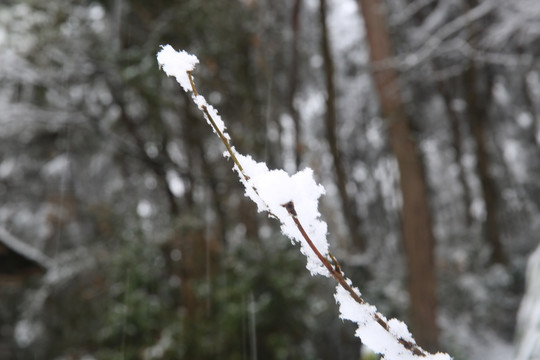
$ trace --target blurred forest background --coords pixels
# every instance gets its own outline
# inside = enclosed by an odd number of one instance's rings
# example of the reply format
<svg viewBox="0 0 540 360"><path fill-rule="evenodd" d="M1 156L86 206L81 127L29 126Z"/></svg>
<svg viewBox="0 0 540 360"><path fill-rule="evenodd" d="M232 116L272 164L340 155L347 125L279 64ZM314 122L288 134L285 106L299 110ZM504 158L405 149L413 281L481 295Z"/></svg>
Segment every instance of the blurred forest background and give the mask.
<svg viewBox="0 0 540 360"><path fill-rule="evenodd" d="M518 307L524 293L527 258L538 243L540 227L540 5L535 0L152 0L1 0L0 11L0 359L360 359L362 349L352 324L339 320L330 279L309 277L303 257L280 232L277 223L256 212L231 169L232 163L221 156L224 149L178 84L159 70L155 56L161 43L196 54L201 61L195 73L199 90L220 111L239 151L290 173L309 165L327 190L319 209L329 225L331 249L366 299L387 316L406 320L421 346L450 352L456 359L512 359Z"/></svg>

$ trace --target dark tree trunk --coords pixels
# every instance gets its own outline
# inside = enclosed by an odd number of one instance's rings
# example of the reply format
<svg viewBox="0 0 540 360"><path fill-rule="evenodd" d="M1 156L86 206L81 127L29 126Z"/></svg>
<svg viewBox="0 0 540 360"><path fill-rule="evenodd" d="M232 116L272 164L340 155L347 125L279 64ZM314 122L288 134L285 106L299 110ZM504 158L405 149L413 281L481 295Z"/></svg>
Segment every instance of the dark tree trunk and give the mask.
<svg viewBox="0 0 540 360"><path fill-rule="evenodd" d="M457 112L453 107L452 102L452 98L446 86L450 86L439 81L438 86L439 90L442 95L450 122L450 126L452 137L451 136L452 147L454 151L454 160L459 170L458 179L463 192L463 205L465 209L464 220L468 229L471 226L473 221L471 213L472 197L470 188L466 179L466 172L463 163L463 139L460 115Z"/></svg>
<svg viewBox="0 0 540 360"><path fill-rule="evenodd" d="M400 184L403 201L402 218L402 226L404 246L407 259L408 283L411 303L410 307L412 331L419 345L429 350L436 350L438 341L438 328L436 322L436 280L434 260L434 248L435 240L432 229L432 224L428 199L428 191L421 156L414 141L409 118L407 116L400 96L398 83L399 77L394 68L389 68L373 73L374 82L379 99L382 113L388 122L389 132L389 141L393 152L396 157L400 173ZM391 43L386 23L386 18L381 0L359 0L364 20L367 39L370 49L370 62L375 64L392 56Z"/></svg>
<svg viewBox="0 0 540 360"><path fill-rule="evenodd" d="M299 33L300 13L302 0L295 0L292 11L291 26L293 34L291 46L291 60L289 82L288 106L292 117L295 129L295 162L297 170L300 168L302 151L301 132L300 115L295 103L296 91L298 87L298 77L299 51L298 47L299 39Z"/></svg>
<svg viewBox="0 0 540 360"><path fill-rule="evenodd" d="M491 262L496 263L505 263L505 256L503 247L501 242L499 226L497 217L499 205L499 201L496 186L489 169L490 161L487 147L486 134L486 128L488 120L487 110L491 101L491 79L489 74L486 74L488 80L480 80L478 74L478 70L473 61L464 74L464 81L469 119L472 135L475 141L476 149L476 168L480 183L485 206L486 219L483 225L483 229L485 240L490 246L492 250L491 258Z"/></svg>

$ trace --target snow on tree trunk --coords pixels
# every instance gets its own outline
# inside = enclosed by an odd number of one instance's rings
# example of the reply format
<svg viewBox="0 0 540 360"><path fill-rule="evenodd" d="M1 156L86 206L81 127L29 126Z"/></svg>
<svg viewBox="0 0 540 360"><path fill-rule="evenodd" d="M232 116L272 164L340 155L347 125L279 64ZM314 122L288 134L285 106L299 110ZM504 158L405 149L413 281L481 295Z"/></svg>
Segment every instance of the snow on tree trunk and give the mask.
<svg viewBox="0 0 540 360"><path fill-rule="evenodd" d="M412 329L420 344L430 350L436 349L438 345L438 327L436 321L436 283L434 255L435 238L433 234L428 195L428 188L425 177L423 161L411 128L411 121L406 113L400 94L399 83L399 75L395 69L390 68L373 72L373 78L381 108L381 112L387 121L389 141L399 167L401 193L403 202L402 209L402 235L407 261L408 283ZM386 22L382 1L359 0L364 20L367 42L370 47L370 63L375 64L392 58L392 45Z"/></svg>

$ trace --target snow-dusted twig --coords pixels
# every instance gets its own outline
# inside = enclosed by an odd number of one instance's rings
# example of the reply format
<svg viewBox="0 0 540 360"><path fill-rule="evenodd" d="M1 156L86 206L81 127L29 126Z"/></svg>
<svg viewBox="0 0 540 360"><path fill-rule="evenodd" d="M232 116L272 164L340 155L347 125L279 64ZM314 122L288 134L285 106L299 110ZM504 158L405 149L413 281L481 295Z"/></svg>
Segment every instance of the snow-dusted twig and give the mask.
<svg viewBox="0 0 540 360"><path fill-rule="evenodd" d="M327 224L319 218L318 199L325 191L323 187L315 182L312 169L307 168L291 176L282 170L269 170L265 163L256 162L250 157L238 153L232 145L224 123L214 108L197 92L192 73L199 59L184 51L176 51L169 45L165 45L157 54L158 63L168 76L174 76L186 92L192 92L193 101L203 113L206 120L224 144L227 150L223 155L231 158L248 197L257 204L259 212L265 211L281 222L281 231L293 241L300 244L300 252L307 257L307 268L312 275L321 275L334 278L338 283L335 298L340 310L340 317L357 323L358 327L356 334L365 345L389 360L419 359L442 360L451 360L450 356L442 353L430 354L417 345L405 324L395 319L388 320L361 297L361 293L343 273L336 258L330 253L328 242L326 238Z"/></svg>

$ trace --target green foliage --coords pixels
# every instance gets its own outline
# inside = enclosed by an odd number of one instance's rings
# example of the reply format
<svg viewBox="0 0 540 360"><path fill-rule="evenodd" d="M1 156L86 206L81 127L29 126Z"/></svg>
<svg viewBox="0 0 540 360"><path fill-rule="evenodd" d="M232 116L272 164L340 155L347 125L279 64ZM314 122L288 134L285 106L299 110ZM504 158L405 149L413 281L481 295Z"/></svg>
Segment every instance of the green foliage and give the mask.
<svg viewBox="0 0 540 360"><path fill-rule="evenodd" d="M159 248L140 238L134 238L124 243L112 261L108 270L109 278L109 303L103 316L103 326L97 334L99 345L109 349L100 352L100 358L109 359L114 359L123 354L127 358L136 358L141 347L149 346L159 334L162 326L168 317L169 305L168 285L166 281L165 262Z"/></svg>
<svg viewBox="0 0 540 360"><path fill-rule="evenodd" d="M195 315L179 311L177 317L162 333L172 338L171 345L162 358L183 359L181 358L214 359L218 357L228 359L243 359L254 350L253 346L255 341L259 359L267 359L314 358L314 346L306 336L309 332L309 322L307 316L310 312L309 298L305 294L314 292L314 284L305 275L305 270L301 259L291 247L275 246L279 242L284 243L283 239L270 239L264 242L247 241L243 246L228 254L222 263L223 268L219 272L209 283L198 283L197 292L205 307Z"/></svg>
<svg viewBox="0 0 540 360"><path fill-rule="evenodd" d="M133 234L120 241L113 256L98 260L98 267L81 272L66 282L49 297L46 313L42 318L48 338L45 353L52 357L90 354L104 360L128 359L244 359L256 348L259 359L316 358L315 333L328 330L314 318L314 306L321 303L320 294L326 294L324 301L333 302L327 288L321 289L305 271L303 257L298 256L297 250L279 235L262 241L244 239L242 245L220 255L218 269L192 279L192 288L195 299L195 307L189 309L188 300L182 297L183 278L179 283L169 258L170 251L140 234ZM196 258L196 262L204 262L205 258ZM181 258L178 262L182 263L190 259Z"/></svg>
<svg viewBox="0 0 540 360"><path fill-rule="evenodd" d="M369 351L366 352L366 353L362 355L361 360L378 360L381 358L380 355L377 354L373 352Z"/></svg>

